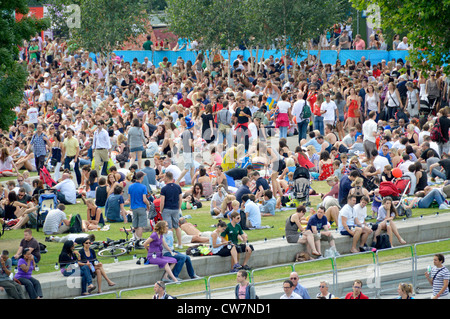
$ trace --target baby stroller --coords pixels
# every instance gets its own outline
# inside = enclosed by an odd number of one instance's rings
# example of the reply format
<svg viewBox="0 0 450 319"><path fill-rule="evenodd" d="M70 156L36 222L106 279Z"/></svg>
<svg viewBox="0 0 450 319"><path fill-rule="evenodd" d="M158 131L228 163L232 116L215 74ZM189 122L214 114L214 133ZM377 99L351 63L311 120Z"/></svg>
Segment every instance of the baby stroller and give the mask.
<svg viewBox="0 0 450 319"><path fill-rule="evenodd" d="M419 113L423 116L427 117L433 111L434 107L434 105L432 106L430 106L429 102L426 100L420 100Z"/></svg>
<svg viewBox="0 0 450 319"><path fill-rule="evenodd" d="M306 167L297 166L294 172L293 181L294 181L293 192L293 199L299 201L304 201L304 205L307 206L311 204L309 199L311 183L311 176L309 171Z"/></svg>
<svg viewBox="0 0 450 319"><path fill-rule="evenodd" d="M50 188L56 185L57 184L55 180L52 177L50 173L46 167L45 166L40 169L39 176L41 181Z"/></svg>
<svg viewBox="0 0 450 319"><path fill-rule="evenodd" d="M58 204L57 195L57 191L53 189L48 189L46 190L41 190L39 193L39 201L38 205L39 205L36 216L36 231L39 231L39 228L44 226L44 222L49 211L53 209L56 209Z"/></svg>

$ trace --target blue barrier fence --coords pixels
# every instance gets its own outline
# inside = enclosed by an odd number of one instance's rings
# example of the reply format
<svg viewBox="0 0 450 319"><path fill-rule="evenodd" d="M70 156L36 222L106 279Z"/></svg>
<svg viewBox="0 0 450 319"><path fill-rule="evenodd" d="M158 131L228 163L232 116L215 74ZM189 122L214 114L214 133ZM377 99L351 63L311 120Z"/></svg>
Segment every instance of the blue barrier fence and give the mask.
<svg viewBox="0 0 450 319"><path fill-rule="evenodd" d="M387 61L401 59L405 62L408 55L408 51L393 51L371 50L341 50L339 53L334 50L323 50L320 54L320 60L325 64L327 63L334 64L338 58L343 65L348 59L356 61L360 61L363 56L368 60L369 60L374 64L381 62L383 59ZM179 51L155 51L152 58L152 51L143 51L114 51L116 55L122 57L124 61L132 63L133 59L136 58L139 62L143 62L145 57L146 57L156 65L162 62L163 58L167 57L172 64L175 64L178 57L180 57L185 61L191 61L194 63L196 56L195 52L183 50ZM258 61L263 57L266 59L272 54L275 58L279 58L283 55L281 51L271 50L259 50L258 55ZM231 61L234 61L238 55L243 55L245 61L251 56L249 50L234 50L231 54ZM298 57L298 62L307 58L307 51L304 51L301 56ZM226 59L228 59L228 51L221 51L222 56ZM318 55L318 50L310 50L310 55ZM256 50L253 50L253 57L256 57Z"/></svg>

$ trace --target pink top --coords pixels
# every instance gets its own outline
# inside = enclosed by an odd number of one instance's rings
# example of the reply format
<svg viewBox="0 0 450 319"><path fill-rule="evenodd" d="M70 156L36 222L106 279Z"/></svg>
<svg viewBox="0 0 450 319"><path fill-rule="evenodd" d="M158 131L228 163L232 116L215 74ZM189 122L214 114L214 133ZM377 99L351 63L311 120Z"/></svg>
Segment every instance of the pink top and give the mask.
<svg viewBox="0 0 450 319"><path fill-rule="evenodd" d="M360 40L356 42L355 43L355 49L358 50L365 50L365 41L361 39L362 40Z"/></svg>

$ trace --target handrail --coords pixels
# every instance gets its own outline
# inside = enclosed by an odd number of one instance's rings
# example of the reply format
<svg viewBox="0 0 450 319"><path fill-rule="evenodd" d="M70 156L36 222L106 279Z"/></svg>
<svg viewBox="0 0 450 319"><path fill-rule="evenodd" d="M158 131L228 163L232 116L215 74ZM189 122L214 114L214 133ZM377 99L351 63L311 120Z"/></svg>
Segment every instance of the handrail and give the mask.
<svg viewBox="0 0 450 319"><path fill-rule="evenodd" d="M404 245L373 252L372 251L359 253L350 255L343 255L325 259L324 258L301 262L288 263L253 269L250 273L250 282L256 285L259 285L276 281L281 279L267 280L259 282L255 282L255 272L276 268L289 267L295 272L296 266L326 261L327 259L331 261L331 272L333 276L333 285L337 290L339 283L339 279L338 275L339 271L356 269L364 267L368 264L348 267L339 268L339 260L350 257L367 254L372 254L372 264L374 267L374 280L380 280L379 266L388 263L394 263L400 260L407 260L411 259L412 263L412 278L414 290L417 290L418 263L418 258L428 257L437 253L428 254L419 256L417 250L418 246L442 242L450 242L450 238L417 243L413 245ZM185 280L179 283L170 283L166 285L183 284L183 282L188 282L198 280L204 280L205 284L205 290L188 293L187 294L175 295L178 297L205 293L206 299L211 299L211 292L216 291L229 289L235 287L235 285L211 289L211 279L233 275L232 273L225 273L196 279ZM378 254L390 251L390 250L409 248L411 253L411 257L394 260L392 261L380 262ZM119 299L122 297L122 293L128 291L152 288L152 285L123 289L118 292L114 291L95 295L96 296L111 294L116 294L116 298ZM323 273L327 273L327 271L305 274L300 277L316 276ZM377 288L375 292L376 297L380 297L382 290ZM440 251L439 253L447 254L450 253L450 244L449 249L444 251ZM93 295L76 297L73 299L89 298Z"/></svg>

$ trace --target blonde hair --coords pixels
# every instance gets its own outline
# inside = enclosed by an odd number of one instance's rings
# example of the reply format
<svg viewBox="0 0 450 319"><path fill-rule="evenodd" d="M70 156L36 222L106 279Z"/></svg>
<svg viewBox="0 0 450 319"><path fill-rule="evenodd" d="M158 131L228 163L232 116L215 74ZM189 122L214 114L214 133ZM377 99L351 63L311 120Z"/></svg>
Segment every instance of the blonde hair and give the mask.
<svg viewBox="0 0 450 319"><path fill-rule="evenodd" d="M363 184L363 179L362 177L358 177L351 183L351 187L355 187L356 185Z"/></svg>

